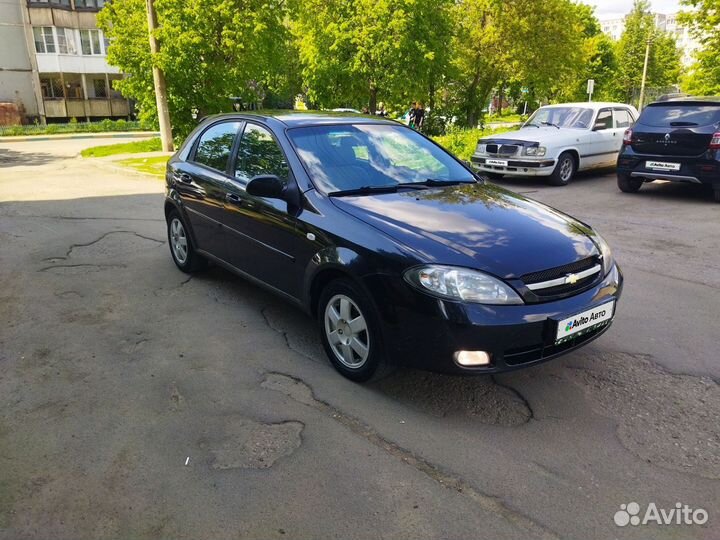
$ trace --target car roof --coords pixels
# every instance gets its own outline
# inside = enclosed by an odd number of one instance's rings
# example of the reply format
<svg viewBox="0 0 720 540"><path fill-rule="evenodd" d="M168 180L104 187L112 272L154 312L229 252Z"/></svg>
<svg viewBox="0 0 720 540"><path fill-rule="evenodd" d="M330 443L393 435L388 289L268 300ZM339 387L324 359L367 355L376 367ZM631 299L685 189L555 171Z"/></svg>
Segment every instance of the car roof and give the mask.
<svg viewBox="0 0 720 540"><path fill-rule="evenodd" d="M566 107L580 107L589 108L594 110L602 108L611 107L623 107L633 109L635 108L631 105L625 104L626 103L606 102L574 102L570 103L560 103L556 104L544 105L543 108Z"/></svg>
<svg viewBox="0 0 720 540"><path fill-rule="evenodd" d="M356 124L361 123L398 125L396 121L372 115L341 112L323 111L263 110L221 114L213 116L214 119L228 118L233 119L250 119L254 118L266 121L272 119L280 122L289 127L299 127L336 124Z"/></svg>
<svg viewBox="0 0 720 540"><path fill-rule="evenodd" d="M648 105L649 106L653 106L676 103L691 104L720 104L720 97L716 96L689 96L683 97L672 98L665 100L661 101L657 101Z"/></svg>

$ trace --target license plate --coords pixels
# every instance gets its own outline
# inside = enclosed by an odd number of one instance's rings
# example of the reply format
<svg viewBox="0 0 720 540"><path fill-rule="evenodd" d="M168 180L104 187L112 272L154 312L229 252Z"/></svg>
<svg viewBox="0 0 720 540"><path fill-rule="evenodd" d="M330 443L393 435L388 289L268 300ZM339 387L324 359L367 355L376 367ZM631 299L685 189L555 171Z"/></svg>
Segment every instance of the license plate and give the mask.
<svg viewBox="0 0 720 540"><path fill-rule="evenodd" d="M681 167L681 163L673 163L653 161L646 161L646 168L649 169L665 171L679 171Z"/></svg>
<svg viewBox="0 0 720 540"><path fill-rule="evenodd" d="M504 160L491 159L487 159L486 162L487 165L501 166L505 166L505 168L508 164L508 161Z"/></svg>
<svg viewBox="0 0 720 540"><path fill-rule="evenodd" d="M607 323L614 316L614 308L615 300L585 311L562 320L558 321L556 336L556 343L561 342L572 336L581 335L601 324Z"/></svg>

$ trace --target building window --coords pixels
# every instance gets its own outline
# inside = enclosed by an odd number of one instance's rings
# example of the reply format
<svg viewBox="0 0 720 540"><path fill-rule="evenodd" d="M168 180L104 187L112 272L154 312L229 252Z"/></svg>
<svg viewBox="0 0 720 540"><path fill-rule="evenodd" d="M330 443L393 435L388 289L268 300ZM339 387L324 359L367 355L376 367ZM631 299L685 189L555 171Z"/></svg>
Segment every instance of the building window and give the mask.
<svg viewBox="0 0 720 540"><path fill-rule="evenodd" d="M102 9L105 3L105 0L75 0L75 7L82 9Z"/></svg>
<svg viewBox="0 0 720 540"><path fill-rule="evenodd" d="M83 55L102 55L103 53L101 49L101 36L99 30L80 30L81 47Z"/></svg>
<svg viewBox="0 0 720 540"><path fill-rule="evenodd" d="M55 53L56 51L53 31L53 27L33 27L33 33L36 51L38 53Z"/></svg>
<svg viewBox="0 0 720 540"><path fill-rule="evenodd" d="M40 79L42 95L44 99L60 99L64 98L62 83L61 79L58 77L50 77L46 78L42 78Z"/></svg>
<svg viewBox="0 0 720 540"><path fill-rule="evenodd" d="M106 83L105 79L93 79L94 98L107 98L107 90Z"/></svg>
<svg viewBox="0 0 720 540"><path fill-rule="evenodd" d="M69 28L56 28L57 37L58 51L61 54L77 54L77 50L74 31Z"/></svg>

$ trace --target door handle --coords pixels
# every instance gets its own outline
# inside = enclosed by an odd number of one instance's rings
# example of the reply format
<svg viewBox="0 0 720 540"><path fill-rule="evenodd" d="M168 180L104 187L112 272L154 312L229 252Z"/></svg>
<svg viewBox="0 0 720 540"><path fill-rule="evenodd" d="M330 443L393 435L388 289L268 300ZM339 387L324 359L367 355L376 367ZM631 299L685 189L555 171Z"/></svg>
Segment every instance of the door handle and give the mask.
<svg viewBox="0 0 720 540"><path fill-rule="evenodd" d="M241 197L236 194L232 193L226 193L225 200L230 203L237 204L242 204L243 200Z"/></svg>
<svg viewBox="0 0 720 540"><path fill-rule="evenodd" d="M179 182L186 184L191 184L192 182L192 177L188 173L180 172L176 172L174 175L174 179Z"/></svg>

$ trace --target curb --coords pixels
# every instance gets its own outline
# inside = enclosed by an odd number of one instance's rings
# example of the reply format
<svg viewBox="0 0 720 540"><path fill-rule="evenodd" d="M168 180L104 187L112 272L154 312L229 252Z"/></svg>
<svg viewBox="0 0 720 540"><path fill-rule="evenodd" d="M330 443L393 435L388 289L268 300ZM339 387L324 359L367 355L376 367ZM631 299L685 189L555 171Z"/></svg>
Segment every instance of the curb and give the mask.
<svg viewBox="0 0 720 540"><path fill-rule="evenodd" d="M7 136L8 137L0 136L0 143L7 142L22 142L45 141L73 139L116 138L142 138L155 137L159 136L159 132L137 131L139 132L108 132L64 134L42 135Z"/></svg>

